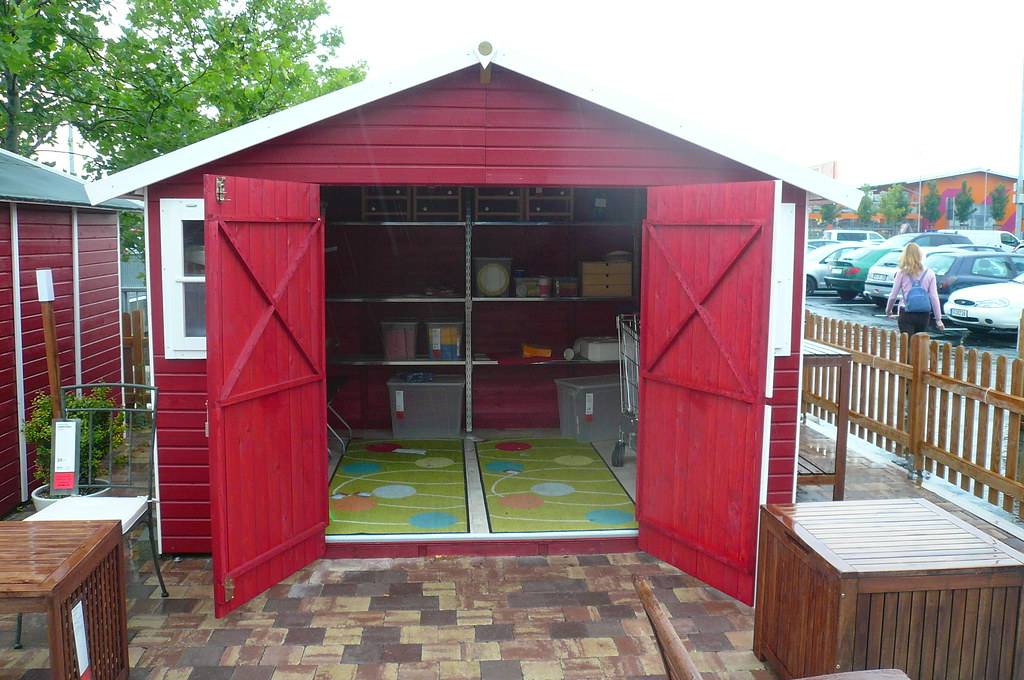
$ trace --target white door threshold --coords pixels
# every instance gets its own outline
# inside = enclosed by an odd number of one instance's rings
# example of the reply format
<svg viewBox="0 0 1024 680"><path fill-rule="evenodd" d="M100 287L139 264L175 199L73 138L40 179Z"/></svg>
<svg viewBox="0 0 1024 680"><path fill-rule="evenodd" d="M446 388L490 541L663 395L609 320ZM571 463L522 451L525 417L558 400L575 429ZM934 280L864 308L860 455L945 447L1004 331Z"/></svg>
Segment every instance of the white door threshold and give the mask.
<svg viewBox="0 0 1024 680"><path fill-rule="evenodd" d="M584 539L611 538L629 538L638 536L638 529L618 530L568 531L497 533L447 533L373 534L326 535L326 543L331 544L398 542L434 542L438 541L451 542L527 540Z"/></svg>

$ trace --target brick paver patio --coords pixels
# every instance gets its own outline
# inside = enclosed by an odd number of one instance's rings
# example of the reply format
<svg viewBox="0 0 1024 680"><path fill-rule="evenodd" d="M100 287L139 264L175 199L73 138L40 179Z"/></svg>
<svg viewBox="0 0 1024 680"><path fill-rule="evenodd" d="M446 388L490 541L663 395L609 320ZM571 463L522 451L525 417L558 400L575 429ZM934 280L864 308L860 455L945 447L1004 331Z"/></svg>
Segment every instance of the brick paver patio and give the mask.
<svg viewBox="0 0 1024 680"><path fill-rule="evenodd" d="M171 598L159 599L150 563L137 554L128 581L131 678L187 680L268 678L295 679L458 679L665 678L664 669L653 635L632 587L632 574L648 574L704 677L746 680L774 678L751 653L753 611L673 568L642 553L511 558L448 558L385 560L321 560L222 620L213 618L209 559L189 558L163 563ZM1022 550L1023 543L921 488L899 468L851 454L847 498L925 496ZM12 650L14 616L0 617L0 678L49 678L44 618L26 615L25 650ZM800 487L800 500L829 500L831 487ZM804 428L804 446L809 455L828 444L825 437ZM141 552L146 542L137 540L132 547Z"/></svg>

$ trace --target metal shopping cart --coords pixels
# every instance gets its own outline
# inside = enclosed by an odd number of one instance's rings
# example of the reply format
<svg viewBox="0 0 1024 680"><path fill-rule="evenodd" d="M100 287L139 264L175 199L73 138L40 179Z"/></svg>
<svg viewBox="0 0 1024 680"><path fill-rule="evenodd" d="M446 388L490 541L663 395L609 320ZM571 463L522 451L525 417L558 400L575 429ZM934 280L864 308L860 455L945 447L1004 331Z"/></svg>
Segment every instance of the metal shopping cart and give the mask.
<svg viewBox="0 0 1024 680"><path fill-rule="evenodd" d="M617 317L620 360L620 396L622 416L619 431L619 439L612 452L612 465L619 468L624 464L627 448L636 449L636 438L639 410L639 354L640 338L639 317L635 314L624 314Z"/></svg>

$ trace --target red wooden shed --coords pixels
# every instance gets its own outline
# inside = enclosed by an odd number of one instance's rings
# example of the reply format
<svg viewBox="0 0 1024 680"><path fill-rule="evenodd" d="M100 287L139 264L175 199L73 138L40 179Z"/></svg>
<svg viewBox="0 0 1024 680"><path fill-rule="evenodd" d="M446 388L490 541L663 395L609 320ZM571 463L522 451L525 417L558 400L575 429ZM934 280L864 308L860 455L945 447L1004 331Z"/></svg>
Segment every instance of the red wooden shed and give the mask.
<svg viewBox="0 0 1024 680"><path fill-rule="evenodd" d="M118 210L141 210L139 202L113 200L96 207L90 205L82 180L9 152L0 149L0 514L6 514L28 499L30 490L38 484L32 479L34 452L24 438L23 425L35 395L47 391L48 382L40 308L35 288L35 270L49 268L53 273L56 297L54 303L61 374L66 384L89 382L119 382L122 374L119 296Z"/></svg>
<svg viewBox="0 0 1024 680"><path fill-rule="evenodd" d="M747 602L752 600L758 502L793 498L798 396L804 218L808 193L853 206L860 194L827 178L679 121L677 115L557 71L551 64L485 45L340 90L206 140L88 185L94 202L141 192L146 204L154 366L163 409L157 424L162 551L171 553L214 552L217 612L224 613L318 556L539 553L642 548ZM397 369L382 358L378 322L413 310L435 319L459 315L465 324L466 358L432 365L466 378L466 432L558 427L555 378L613 372L617 369L555 359L526 366L494 359L517 351L524 332L559 351L577 337L614 335L616 313L639 311L642 320L640 414L635 496L638 531L502 534L478 527L459 534L408 536L329 536L326 460L327 398L360 430L390 426L387 380ZM634 253L633 288L624 298L481 299L473 293L471 258L503 254L554 274L615 249ZM448 294L440 299L413 299L429 282Z"/></svg>

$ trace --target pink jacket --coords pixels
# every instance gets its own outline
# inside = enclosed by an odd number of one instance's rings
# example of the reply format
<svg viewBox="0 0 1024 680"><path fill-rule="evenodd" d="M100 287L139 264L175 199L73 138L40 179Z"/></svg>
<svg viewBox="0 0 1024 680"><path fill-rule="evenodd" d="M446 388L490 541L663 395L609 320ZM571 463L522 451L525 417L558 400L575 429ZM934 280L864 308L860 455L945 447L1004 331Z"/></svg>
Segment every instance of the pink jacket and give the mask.
<svg viewBox="0 0 1024 680"><path fill-rule="evenodd" d="M897 297L904 299L917 278L906 275L902 270L897 272L894 281L892 290L889 295L886 307L886 314L890 314ZM937 291L936 277L933 271L926 268L920 277L921 285L927 292L931 300L932 312L936 320L941 320L942 313Z"/></svg>

